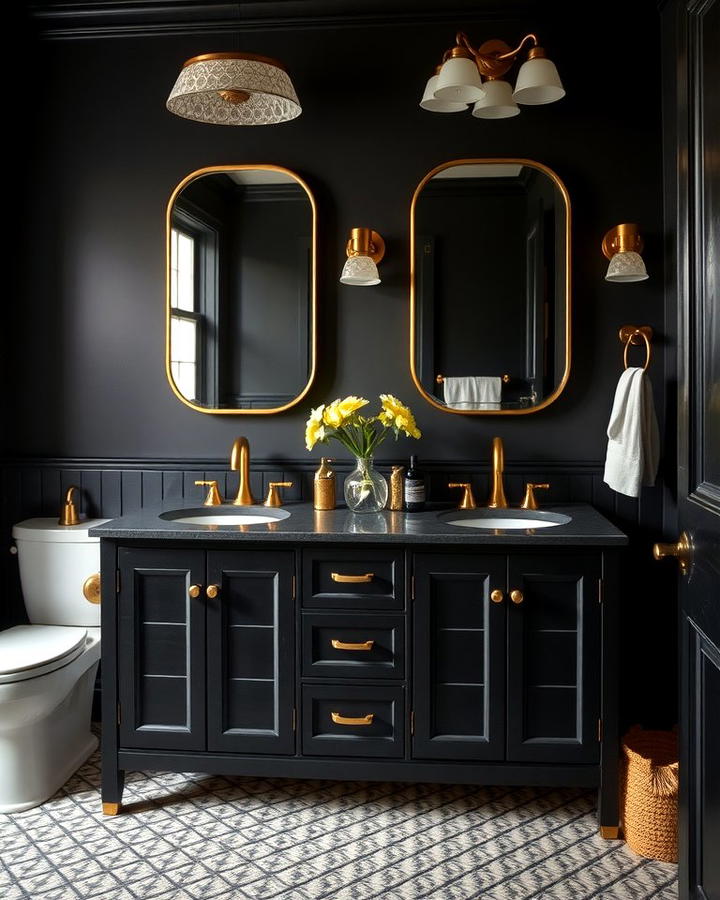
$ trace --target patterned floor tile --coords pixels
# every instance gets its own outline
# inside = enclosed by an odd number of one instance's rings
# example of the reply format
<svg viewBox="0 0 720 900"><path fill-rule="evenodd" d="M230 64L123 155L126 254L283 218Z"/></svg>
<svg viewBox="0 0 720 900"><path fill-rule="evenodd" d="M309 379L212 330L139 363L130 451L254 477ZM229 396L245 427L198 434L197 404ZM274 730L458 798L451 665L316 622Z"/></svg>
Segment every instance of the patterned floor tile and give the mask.
<svg viewBox="0 0 720 900"><path fill-rule="evenodd" d="M676 867L635 856L619 841L606 842L597 835L594 794L579 790L479 787L444 785L248 779L201 775L128 773L122 815L102 817L99 798L100 770L97 752L50 801L40 808L0 818L0 895L3 900L477 900L647 900L676 900Z"/></svg>

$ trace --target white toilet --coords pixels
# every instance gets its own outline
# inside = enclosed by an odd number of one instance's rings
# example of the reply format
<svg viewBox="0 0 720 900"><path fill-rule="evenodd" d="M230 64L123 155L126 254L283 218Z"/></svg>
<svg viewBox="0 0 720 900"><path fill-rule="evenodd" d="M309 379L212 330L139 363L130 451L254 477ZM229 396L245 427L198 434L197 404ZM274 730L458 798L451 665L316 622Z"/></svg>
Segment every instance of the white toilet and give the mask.
<svg viewBox="0 0 720 900"><path fill-rule="evenodd" d="M97 738L89 731L93 692L100 652L100 609L98 575L100 568L99 539L89 537L88 529L108 520L102 519L88 520L72 526L59 526L57 519L37 518L17 523L11 531L17 547L22 591L30 625L22 625L0 632L0 814L21 811L45 802L77 769L97 747Z"/></svg>

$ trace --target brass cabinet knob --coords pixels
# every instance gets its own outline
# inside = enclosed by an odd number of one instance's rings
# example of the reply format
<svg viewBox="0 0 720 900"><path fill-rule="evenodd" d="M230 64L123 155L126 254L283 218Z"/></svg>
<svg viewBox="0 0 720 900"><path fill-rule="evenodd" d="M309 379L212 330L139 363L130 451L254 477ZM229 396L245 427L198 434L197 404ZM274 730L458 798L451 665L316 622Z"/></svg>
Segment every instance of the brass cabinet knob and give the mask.
<svg viewBox="0 0 720 900"><path fill-rule="evenodd" d="M515 605L519 605L523 603L524 599L524 595L522 591L516 589L511 591L510 596L512 601Z"/></svg>
<svg viewBox="0 0 720 900"><path fill-rule="evenodd" d="M199 597L201 592L201 585L194 584L189 587L188 592L188 596L194 599Z"/></svg>
<svg viewBox="0 0 720 900"><path fill-rule="evenodd" d="M206 591L206 596L211 599L215 599L218 595L220 591L219 585L213 584L207 586Z"/></svg>
<svg viewBox="0 0 720 900"><path fill-rule="evenodd" d="M682 532L677 543L655 543L653 547L653 556L655 560L659 560L669 557L673 557L677 559L682 573L686 573L689 568L692 561L693 553L692 543L689 536L686 532Z"/></svg>
<svg viewBox="0 0 720 900"><path fill-rule="evenodd" d="M490 597L493 603L500 603L503 601L504 597L503 591L495 589L491 592Z"/></svg>

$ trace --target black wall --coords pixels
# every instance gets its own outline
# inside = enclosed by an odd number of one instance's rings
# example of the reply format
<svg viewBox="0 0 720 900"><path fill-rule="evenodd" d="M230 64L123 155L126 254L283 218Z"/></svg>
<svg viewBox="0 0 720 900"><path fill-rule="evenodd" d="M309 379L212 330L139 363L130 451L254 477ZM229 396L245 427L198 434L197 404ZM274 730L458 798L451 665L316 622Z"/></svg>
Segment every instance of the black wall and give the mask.
<svg viewBox="0 0 720 900"><path fill-rule="evenodd" d="M606 446L605 430L623 355L616 331L624 323L650 324L657 330L651 376L666 446L674 446L674 433L665 434L666 387L673 374L665 371L664 304L659 20L652 2L636 2L622 9L622 75L607 61L618 40L617 20L598 5L589 30L587 4L562 5L562 19L554 11L489 19L475 12L448 22L443 4L437 4L440 22L397 19L347 28L282 26L232 33L173 34L39 41L33 46L38 96L21 170L25 217L17 294L7 303L6 360L13 379L3 444L14 498L10 515L37 513L38 503L23 503L16 459L40 474L48 457L91 472L129 460L211 460L221 470L235 435L247 435L253 457L278 464L311 459L302 446L308 408L351 392L372 398L391 391L411 405L423 432L422 442L385 443L377 456L388 461L413 451L452 468L487 463L492 435L504 437L507 459L531 468L553 465L560 500L563 480L590 466L596 474ZM415 187L428 170L444 161L469 157L525 157L555 169L568 188L572 204L573 366L569 385L556 403L533 416L466 418L437 411L419 397L410 379L408 359L409 283L409 205ZM312 392L296 410L277 416L202 416L173 397L164 375L164 220L166 203L175 185L189 172L203 166L254 162L279 164L296 171L311 185L319 204L319 374ZM417 107L424 83L461 26L478 42L496 36L512 42L536 30L562 75L568 96L551 106L525 107L515 119L483 122L467 114L435 115ZM300 119L274 127L232 128L187 122L168 113L163 105L183 60L199 53L238 47L284 60L304 107ZM656 488L646 490L642 503L606 494L601 507L634 537L629 604L644 626L638 719L647 703L667 709L667 695L659 702L655 673L663 666L662 691L672 693L673 599L645 559L649 545L673 519L663 475ZM626 220L641 223L650 280L642 284L608 285L600 243L606 229ZM338 280L350 227L370 226L388 242L380 287L346 288Z"/></svg>

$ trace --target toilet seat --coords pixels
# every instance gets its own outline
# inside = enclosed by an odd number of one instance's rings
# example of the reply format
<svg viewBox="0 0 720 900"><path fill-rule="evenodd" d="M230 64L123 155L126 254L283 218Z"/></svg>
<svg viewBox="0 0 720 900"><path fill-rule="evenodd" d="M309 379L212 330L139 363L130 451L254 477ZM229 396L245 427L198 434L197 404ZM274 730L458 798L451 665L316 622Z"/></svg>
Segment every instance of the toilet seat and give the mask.
<svg viewBox="0 0 720 900"><path fill-rule="evenodd" d="M0 684L10 683L34 678L49 673L69 664L82 653L86 645L87 629L82 627L43 625L21 625L0 632Z"/></svg>

